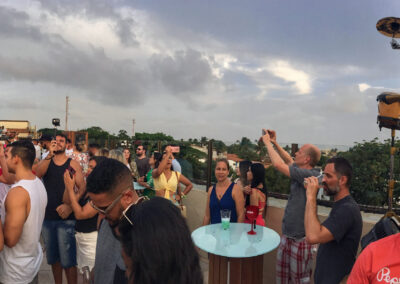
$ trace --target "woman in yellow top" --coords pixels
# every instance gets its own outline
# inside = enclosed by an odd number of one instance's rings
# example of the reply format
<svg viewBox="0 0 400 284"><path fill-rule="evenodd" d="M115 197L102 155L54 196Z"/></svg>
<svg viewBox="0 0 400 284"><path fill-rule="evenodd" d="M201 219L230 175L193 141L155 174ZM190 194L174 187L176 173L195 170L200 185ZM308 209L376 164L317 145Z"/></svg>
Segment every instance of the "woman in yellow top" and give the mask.
<svg viewBox="0 0 400 284"><path fill-rule="evenodd" d="M162 156L161 161L156 161L155 168L152 173L154 184L154 188L156 192L156 196L160 196L173 201L178 201L186 196L193 187L192 183L186 177L180 173L172 170L172 160L174 159L171 147L167 146ZM179 182L186 186L182 193L179 188Z"/></svg>

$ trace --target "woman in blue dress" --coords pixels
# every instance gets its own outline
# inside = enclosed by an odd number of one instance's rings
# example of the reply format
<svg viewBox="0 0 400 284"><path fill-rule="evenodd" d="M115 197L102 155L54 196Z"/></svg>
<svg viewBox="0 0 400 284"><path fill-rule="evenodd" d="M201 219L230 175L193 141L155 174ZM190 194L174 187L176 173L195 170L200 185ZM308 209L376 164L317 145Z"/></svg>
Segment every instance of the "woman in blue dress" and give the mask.
<svg viewBox="0 0 400 284"><path fill-rule="evenodd" d="M207 203L205 213L203 220L203 225L218 223L221 223L220 211L224 209L229 209L231 212L231 217L230 222L234 222L243 223L245 214L244 209L245 204L243 193L238 185L237 185L228 178L229 172L229 165L227 159L217 159L215 171L217 182L214 186L210 187L208 191Z"/></svg>

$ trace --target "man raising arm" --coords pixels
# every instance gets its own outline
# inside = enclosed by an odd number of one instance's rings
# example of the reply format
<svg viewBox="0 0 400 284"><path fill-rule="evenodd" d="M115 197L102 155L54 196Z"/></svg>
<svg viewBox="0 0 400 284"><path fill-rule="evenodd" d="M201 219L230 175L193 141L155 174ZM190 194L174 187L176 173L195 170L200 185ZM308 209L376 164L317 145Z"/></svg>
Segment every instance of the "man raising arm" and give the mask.
<svg viewBox="0 0 400 284"><path fill-rule="evenodd" d="M290 178L291 182L289 199L286 207L282 224L282 236L277 255L276 272L276 283L311 283L312 261L312 245L305 240L304 217L306 198L306 193L303 184L304 178L319 175L319 170L314 168L321 156L319 149L315 146L311 144L304 145L296 152L294 160L276 141L276 134L274 130L265 130L262 139L266 147L273 166L277 170ZM277 150L273 149L275 144Z"/></svg>

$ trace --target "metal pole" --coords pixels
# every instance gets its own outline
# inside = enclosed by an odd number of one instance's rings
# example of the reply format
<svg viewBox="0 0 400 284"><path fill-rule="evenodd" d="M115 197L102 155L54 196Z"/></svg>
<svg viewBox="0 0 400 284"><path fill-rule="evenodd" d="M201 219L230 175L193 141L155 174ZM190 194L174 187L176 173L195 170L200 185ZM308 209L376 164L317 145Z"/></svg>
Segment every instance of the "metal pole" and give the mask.
<svg viewBox="0 0 400 284"><path fill-rule="evenodd" d="M394 140L395 136L395 131L396 130L392 129L391 136L391 147L390 166L390 178L389 182L388 199L388 211L391 212L392 210L393 193L394 185L394 155L396 151Z"/></svg>
<svg viewBox="0 0 400 284"><path fill-rule="evenodd" d="M208 143L208 152L207 169L207 186L206 191L208 191L208 190L211 185L212 166L213 150L213 140L210 140Z"/></svg>
<svg viewBox="0 0 400 284"><path fill-rule="evenodd" d="M66 96L66 111L65 126L65 131L68 131L68 110L69 104L68 106L69 100L69 96Z"/></svg>

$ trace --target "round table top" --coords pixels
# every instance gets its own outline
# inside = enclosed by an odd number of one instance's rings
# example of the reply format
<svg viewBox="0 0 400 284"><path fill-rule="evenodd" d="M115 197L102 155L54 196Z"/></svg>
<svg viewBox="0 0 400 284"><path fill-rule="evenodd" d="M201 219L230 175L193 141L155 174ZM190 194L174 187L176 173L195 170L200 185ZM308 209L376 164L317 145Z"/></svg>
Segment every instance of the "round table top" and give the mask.
<svg viewBox="0 0 400 284"><path fill-rule="evenodd" d="M256 225L256 235L250 235L246 233L251 230L250 224L240 223L230 223L230 228L223 231L221 223L217 223L200 227L192 232L192 238L196 246L205 251L217 255L236 258L253 257L267 253L277 248L280 242L280 236L274 230L261 226Z"/></svg>

